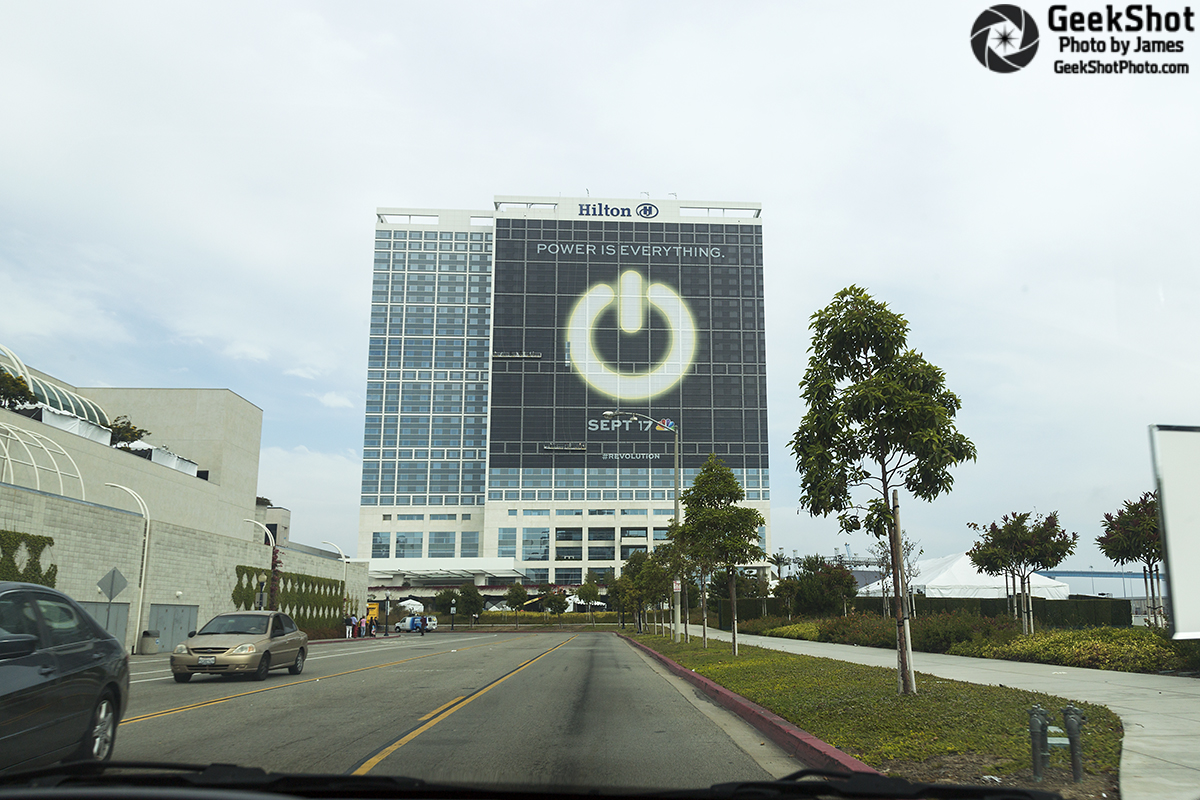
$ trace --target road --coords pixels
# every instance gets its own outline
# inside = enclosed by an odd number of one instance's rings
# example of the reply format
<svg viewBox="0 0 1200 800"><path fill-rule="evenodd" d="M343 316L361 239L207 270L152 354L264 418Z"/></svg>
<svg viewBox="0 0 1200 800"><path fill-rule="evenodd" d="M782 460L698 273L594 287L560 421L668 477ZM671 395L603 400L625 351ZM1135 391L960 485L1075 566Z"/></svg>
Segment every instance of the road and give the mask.
<svg viewBox="0 0 1200 800"><path fill-rule="evenodd" d="M742 722L609 632L508 633L445 632L313 645L301 676L274 671L265 683L203 676L181 685L171 679L166 655L134 657L130 704L117 738L114 759L244 764L273 771L405 775L438 782L685 788L738 780L767 780L804 767Z"/></svg>

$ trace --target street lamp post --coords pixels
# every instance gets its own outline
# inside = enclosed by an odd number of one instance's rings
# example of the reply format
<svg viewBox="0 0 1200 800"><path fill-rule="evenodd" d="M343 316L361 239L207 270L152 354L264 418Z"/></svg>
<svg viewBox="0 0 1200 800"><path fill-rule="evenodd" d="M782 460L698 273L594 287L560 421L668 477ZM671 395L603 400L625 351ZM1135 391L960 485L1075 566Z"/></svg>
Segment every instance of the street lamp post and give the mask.
<svg viewBox="0 0 1200 800"><path fill-rule="evenodd" d="M135 491L128 487L113 483L105 483L106 486L122 490L130 495L135 501L138 506L144 521L142 557L139 581L139 595L137 609L137 618L135 622L135 641L140 642L138 631L141 627L148 567L150 542L150 525L147 506L143 499Z"/></svg>
<svg viewBox="0 0 1200 800"><path fill-rule="evenodd" d="M276 610L276 582L278 555L278 549L275 537L266 525L251 519L244 519L243 522L248 522L258 527L264 532L268 539L272 548L271 559L271 568L270 583L268 593L268 606L270 610Z"/></svg>
<svg viewBox="0 0 1200 800"><path fill-rule="evenodd" d="M681 477L680 460L680 429L678 425L667 419L657 420L647 415L629 411L612 410L602 413L603 417L609 419L624 417L629 418L639 418L647 420L664 430L670 430L674 435L674 516L676 525L682 524L680 512ZM672 640L677 643L680 639L680 630L681 612L680 608L681 594L679 583L680 576L676 576L673 588Z"/></svg>
<svg viewBox="0 0 1200 800"><path fill-rule="evenodd" d="M322 543L327 544L336 549L341 557L343 565L343 589L344 603L343 614L348 614L349 612L345 606L349 600L347 592L347 568L348 560L345 554L339 546L327 540L323 540Z"/></svg>
<svg viewBox="0 0 1200 800"><path fill-rule="evenodd" d="M390 635L390 590L385 590L385 620L384 622L385 638Z"/></svg>

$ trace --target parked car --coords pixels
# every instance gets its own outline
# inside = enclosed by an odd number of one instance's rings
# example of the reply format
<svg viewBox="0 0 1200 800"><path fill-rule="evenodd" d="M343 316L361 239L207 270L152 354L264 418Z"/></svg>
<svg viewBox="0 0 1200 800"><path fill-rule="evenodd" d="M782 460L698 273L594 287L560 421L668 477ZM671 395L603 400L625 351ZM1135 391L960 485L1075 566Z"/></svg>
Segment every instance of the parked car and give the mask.
<svg viewBox="0 0 1200 800"><path fill-rule="evenodd" d="M404 632L420 632L421 628L421 620L425 621L425 631L437 631L437 618L433 616L411 616L404 618L395 625L395 630L397 633Z"/></svg>
<svg viewBox="0 0 1200 800"><path fill-rule="evenodd" d="M169 659L176 682L188 682L196 673L223 675L250 675L256 680L265 680L270 670L286 667L291 674L301 674L305 662L308 638L288 615L275 611L241 611L219 614L200 629L189 633L188 640L177 645Z"/></svg>
<svg viewBox="0 0 1200 800"><path fill-rule="evenodd" d="M39 766L63 760L109 760L113 749L117 727L126 709L130 683L129 662L123 644L103 629L78 604L62 593L40 585L0 581L0 771Z"/></svg>

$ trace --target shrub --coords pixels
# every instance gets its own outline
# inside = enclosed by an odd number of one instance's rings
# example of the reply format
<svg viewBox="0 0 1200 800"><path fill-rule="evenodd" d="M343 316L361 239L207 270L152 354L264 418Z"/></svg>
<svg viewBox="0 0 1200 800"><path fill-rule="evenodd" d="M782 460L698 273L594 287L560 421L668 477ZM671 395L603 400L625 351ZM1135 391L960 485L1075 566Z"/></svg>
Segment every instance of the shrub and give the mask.
<svg viewBox="0 0 1200 800"><path fill-rule="evenodd" d="M771 635L768 630L789 624L787 619L779 616L770 616L752 619L738 620L738 629L740 633L755 635Z"/></svg>
<svg viewBox="0 0 1200 800"><path fill-rule="evenodd" d="M1152 631L1140 629L1095 628L1083 630L1054 630L1016 638L1006 643L965 643L951 647L950 654L994 658L1078 667L1133 672L1155 672L1180 669L1184 659Z"/></svg>
<svg viewBox="0 0 1200 800"><path fill-rule="evenodd" d="M818 623L814 621L807 621L774 628L767 630L765 635L776 637L802 640L817 641L819 636Z"/></svg>
<svg viewBox="0 0 1200 800"><path fill-rule="evenodd" d="M911 620L912 649L924 652L947 653L953 645L961 642L980 641L999 643L1011 641L1020 633L1014 619L1007 617L989 618L961 611L955 611L924 615Z"/></svg>
<svg viewBox="0 0 1200 800"><path fill-rule="evenodd" d="M860 614L855 613L846 616L823 619L818 622L818 641L876 647L896 647L896 628L894 618Z"/></svg>

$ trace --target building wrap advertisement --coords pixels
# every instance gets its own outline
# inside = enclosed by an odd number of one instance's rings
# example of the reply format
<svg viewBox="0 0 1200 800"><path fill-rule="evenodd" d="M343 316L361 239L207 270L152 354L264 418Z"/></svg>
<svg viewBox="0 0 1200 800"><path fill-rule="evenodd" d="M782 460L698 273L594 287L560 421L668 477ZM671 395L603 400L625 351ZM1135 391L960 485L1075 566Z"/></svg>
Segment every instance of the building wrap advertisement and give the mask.
<svg viewBox="0 0 1200 800"><path fill-rule="evenodd" d="M649 203L628 207L599 203L580 205L578 219L496 219L492 356L491 466L528 468L671 467L675 432L679 430L684 468L696 468L714 451L732 468L767 468L762 242L758 222L729 224L652 221L658 210ZM616 410L638 413L646 418L615 418L603 414Z"/></svg>

